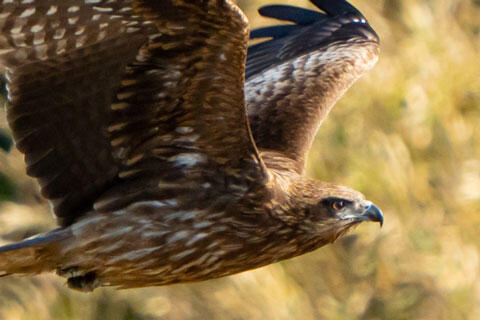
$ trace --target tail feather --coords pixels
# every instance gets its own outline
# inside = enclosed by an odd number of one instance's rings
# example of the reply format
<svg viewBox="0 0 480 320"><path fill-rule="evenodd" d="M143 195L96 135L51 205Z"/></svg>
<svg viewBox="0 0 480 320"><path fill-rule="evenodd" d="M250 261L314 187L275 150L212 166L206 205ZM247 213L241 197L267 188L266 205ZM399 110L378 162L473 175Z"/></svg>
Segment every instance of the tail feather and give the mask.
<svg viewBox="0 0 480 320"><path fill-rule="evenodd" d="M26 273L35 274L56 269L56 248L58 245L58 241L64 239L66 234L65 229L55 229L45 234L33 237L20 242L7 245L0 247L0 276L3 276L15 273L28 274Z"/></svg>

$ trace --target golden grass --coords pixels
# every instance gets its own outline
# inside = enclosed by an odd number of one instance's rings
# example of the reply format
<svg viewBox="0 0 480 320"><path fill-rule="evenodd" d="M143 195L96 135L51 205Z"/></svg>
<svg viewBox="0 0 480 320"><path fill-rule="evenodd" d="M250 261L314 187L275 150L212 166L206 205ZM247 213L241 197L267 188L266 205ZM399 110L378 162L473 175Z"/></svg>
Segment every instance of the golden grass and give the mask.
<svg viewBox="0 0 480 320"><path fill-rule="evenodd" d="M384 210L385 224L381 230L374 224L363 224L343 240L305 256L234 276L202 283L122 291L100 289L91 294L82 294L66 289L63 280L49 275L25 278L12 277L0 279L0 319L324 319L480 319L480 309L480 109L480 2L473 0L376 0L352 1L368 18L382 39L382 56L375 69L358 82L338 104L320 130L310 157L309 172L315 177L351 186L361 191ZM25 175L21 156L17 151L7 155L0 152L0 171L16 181L18 203L4 203L0 210L0 228L13 239L37 230L42 231L54 226L46 204L40 200L35 183ZM241 1L254 26L268 23L255 17L254 8L267 1ZM304 6L304 1L272 1L268 3L282 2ZM0 114L0 126L5 126L3 110Z"/></svg>

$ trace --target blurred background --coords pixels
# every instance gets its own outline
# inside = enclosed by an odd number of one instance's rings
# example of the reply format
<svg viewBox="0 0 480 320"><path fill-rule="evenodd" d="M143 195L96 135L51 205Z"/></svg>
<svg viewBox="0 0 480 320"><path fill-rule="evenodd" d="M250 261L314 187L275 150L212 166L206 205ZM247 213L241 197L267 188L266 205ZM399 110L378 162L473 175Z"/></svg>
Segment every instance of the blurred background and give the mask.
<svg viewBox="0 0 480 320"><path fill-rule="evenodd" d="M384 210L385 224L381 230L377 224L362 224L342 240L307 255L241 274L207 282L154 288L118 291L99 288L89 295L66 289L65 280L52 275L0 278L0 319L480 319L480 12L480 0L351 0L368 19L382 39L381 58L374 69L354 85L338 104L320 130L310 156L309 174L317 178L350 186L361 191ZM23 158L14 148L8 153L1 150L9 147L4 109L0 108L0 231L4 243L51 229L55 225L47 203L41 199L35 182L26 176ZM275 23L257 16L256 8L267 3L285 3L311 7L307 1L268 0L239 0L253 27Z"/></svg>

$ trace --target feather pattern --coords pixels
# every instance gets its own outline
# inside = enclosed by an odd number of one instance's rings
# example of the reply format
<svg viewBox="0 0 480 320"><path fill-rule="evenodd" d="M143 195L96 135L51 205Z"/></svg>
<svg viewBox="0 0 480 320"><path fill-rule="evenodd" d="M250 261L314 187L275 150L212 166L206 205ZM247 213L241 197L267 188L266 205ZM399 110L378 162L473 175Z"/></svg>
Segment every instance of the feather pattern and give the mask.
<svg viewBox="0 0 480 320"><path fill-rule="evenodd" d="M127 63L134 58L145 36L138 33L139 29L129 27L131 20L122 18L120 12L124 7L125 1L106 6L107 1L88 2L67 0L59 3L45 0L30 1L4 1L0 8L0 72L3 68L7 83L8 96L7 115L18 149L24 153L28 174L38 179L42 189L42 195L51 200L55 212L61 225L69 224L77 217L91 209L93 201L110 185L115 183L120 163L114 160L105 122L110 116L109 108L112 102L112 95L107 93L117 89ZM119 14L114 19L109 11Z"/></svg>
<svg viewBox="0 0 480 320"><path fill-rule="evenodd" d="M249 47L247 59L246 78L246 93L247 109L255 141L260 149L276 151L291 160L292 168L301 174L304 169L306 156L319 126L335 103L351 84L374 65L378 56L378 37L361 13L346 1L338 1L317 0L312 2L325 13L288 6L267 6L259 9L260 15L296 23L292 25L284 25L259 29L252 32L253 38L265 37L271 39Z"/></svg>
<svg viewBox="0 0 480 320"><path fill-rule="evenodd" d="M375 62L377 49L377 37L358 12L345 1L314 1L325 13L285 6L271 6L260 10L265 16L293 22L290 26L270 27L252 33L252 37L268 37L272 39L250 48L245 83L245 66L248 38L248 24L242 12L229 0L0 0L0 72L5 75L8 91L7 117L18 147L25 155L28 173L39 180L43 196L52 202L61 228L40 236L0 248L0 276L15 273L36 273L55 270L67 279L71 288L88 291L100 285L126 288L205 280L240 272L299 255L332 242L361 221L384 221L380 210L357 191L300 175L304 157L318 125L336 100L349 85ZM250 118L255 140L250 130Z"/></svg>
<svg viewBox="0 0 480 320"><path fill-rule="evenodd" d="M228 2L206 1L191 13L194 6L187 3L176 4L172 1L96 1L70 0L58 2L44 0L26 1L5 1L0 8L0 65L6 75L8 92L7 114L18 148L25 153L28 174L39 179L43 196L50 200L61 225L66 226L94 207L104 210L127 205L132 201L150 197L156 193L158 182L180 181L182 177L192 179L203 168L218 172L235 171L250 172L255 176L262 175L262 166L247 126L243 98L244 65L248 27L243 15ZM146 190L126 195L127 185L135 186L141 177L145 178ZM112 185L122 192L121 196L111 189ZM98 199L108 189L108 194Z"/></svg>

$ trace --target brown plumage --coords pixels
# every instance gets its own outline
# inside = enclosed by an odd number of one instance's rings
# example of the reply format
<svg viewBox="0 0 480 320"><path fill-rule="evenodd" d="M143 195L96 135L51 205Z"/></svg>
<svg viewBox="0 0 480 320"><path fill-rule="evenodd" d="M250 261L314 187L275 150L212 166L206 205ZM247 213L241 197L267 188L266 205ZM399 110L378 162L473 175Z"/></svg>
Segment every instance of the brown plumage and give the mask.
<svg viewBox="0 0 480 320"><path fill-rule="evenodd" d="M0 0L0 71L5 75L8 91L7 115L18 149L24 153L28 174L38 179L43 197L50 200L60 228L38 237L0 248L0 274L33 273L55 270L75 289L90 290L98 286L139 287L210 279L258 267L305 253L332 242L351 227L365 220L383 222L380 210L359 193L348 188L310 179L303 175L305 159L318 127L336 101L355 80L375 64L378 52L378 38L360 13L345 1L312 0L324 13L286 6L269 6L261 9L261 14L295 24L252 31L252 37L267 37L272 39L250 47L245 71L249 26L242 12L229 0L190 1L186 0L31 0Z"/></svg>

